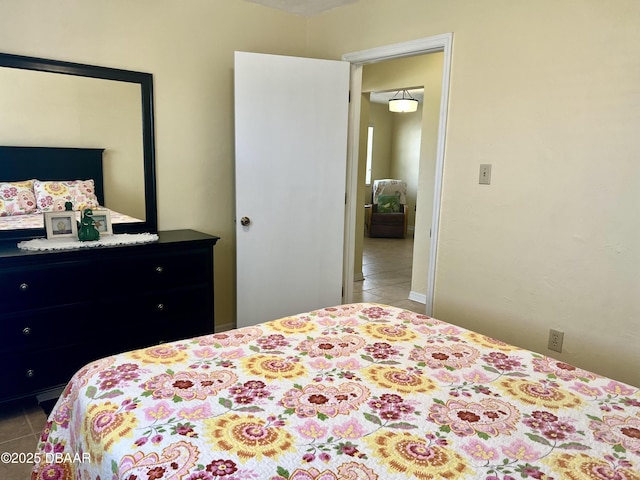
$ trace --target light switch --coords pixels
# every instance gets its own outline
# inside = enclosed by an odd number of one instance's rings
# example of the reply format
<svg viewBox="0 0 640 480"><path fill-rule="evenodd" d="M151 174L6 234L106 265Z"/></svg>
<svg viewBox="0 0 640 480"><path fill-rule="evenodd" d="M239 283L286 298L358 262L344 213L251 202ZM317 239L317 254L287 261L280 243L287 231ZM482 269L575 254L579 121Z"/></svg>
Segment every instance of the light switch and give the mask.
<svg viewBox="0 0 640 480"><path fill-rule="evenodd" d="M479 179L479 184L484 184L489 185L491 181L491 164L481 164L480 166Z"/></svg>

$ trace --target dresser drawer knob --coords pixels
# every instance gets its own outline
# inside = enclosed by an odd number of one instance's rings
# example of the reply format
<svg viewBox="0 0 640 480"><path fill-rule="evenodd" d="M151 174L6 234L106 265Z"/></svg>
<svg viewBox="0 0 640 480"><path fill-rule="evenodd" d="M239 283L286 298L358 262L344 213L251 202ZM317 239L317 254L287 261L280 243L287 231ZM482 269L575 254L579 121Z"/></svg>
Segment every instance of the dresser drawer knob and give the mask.
<svg viewBox="0 0 640 480"><path fill-rule="evenodd" d="M29 285L26 283L21 283L19 287L20 291L25 292L29 289Z"/></svg>
<svg viewBox="0 0 640 480"><path fill-rule="evenodd" d="M156 307L157 311L163 311L165 309L165 305L162 303L158 303Z"/></svg>
<svg viewBox="0 0 640 480"><path fill-rule="evenodd" d="M155 272L158 274L162 274L164 269L163 268L162 266L156 266L155 268Z"/></svg>
<svg viewBox="0 0 640 480"><path fill-rule="evenodd" d="M27 336L31 334L31 328L29 327L25 327L22 332L23 334L23 335Z"/></svg>
<svg viewBox="0 0 640 480"><path fill-rule="evenodd" d="M35 371L32 369L30 369L26 371L26 376L27 378L31 378L35 376Z"/></svg>

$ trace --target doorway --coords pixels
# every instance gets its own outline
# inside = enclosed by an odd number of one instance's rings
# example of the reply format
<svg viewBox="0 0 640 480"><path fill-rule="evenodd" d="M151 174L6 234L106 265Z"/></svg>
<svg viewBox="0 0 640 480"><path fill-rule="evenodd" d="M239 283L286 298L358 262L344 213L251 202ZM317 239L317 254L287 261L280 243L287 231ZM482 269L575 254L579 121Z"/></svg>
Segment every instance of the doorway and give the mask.
<svg viewBox="0 0 640 480"><path fill-rule="evenodd" d="M440 107L436 113L437 131L432 147L434 151L434 171L430 181L433 186L433 195L424 203L425 211L432 212L426 225L416 225L416 240L422 246L427 246L426 258L419 267L424 270L426 287L424 312L431 315L433 308L433 296L435 281L435 265L438 234L443 165L444 161L444 145L448 102L449 76L451 60L452 33L438 36L344 55L343 59L351 62L351 98L349 128L347 186L348 193L346 209L345 240L343 279L345 287L343 301L348 302L352 301L356 245L363 231L364 215L360 206L364 204L364 193L360 187L363 169L359 160L361 148L360 133L362 126L360 120L360 111L362 103L363 79L363 65L368 64L438 52L442 52L442 71L440 81L439 103ZM421 184L426 180L421 178Z"/></svg>
<svg viewBox="0 0 640 480"><path fill-rule="evenodd" d="M417 57L388 61L363 66L363 89L360 125L368 125L368 139L366 151L361 152L360 161L366 160L365 182L359 186L365 189L365 221L362 244L356 243L354 275L354 300L386 304L415 311L423 311L424 305L412 299L414 232L417 210L422 131L422 116L424 108L424 87L406 83L420 81L427 66L425 60ZM390 238L384 237L380 227L372 226L374 230L372 237L369 223L371 208L373 185L375 181L389 178L404 181L401 210L406 209L406 232L403 238L397 238L400 231L389 231ZM390 111L389 100L399 96L399 92L407 92L402 95L415 100L416 111L401 113ZM432 196L432 188L428 191L419 193ZM428 109L432 111L435 107L429 104ZM382 92L377 88L386 88Z"/></svg>

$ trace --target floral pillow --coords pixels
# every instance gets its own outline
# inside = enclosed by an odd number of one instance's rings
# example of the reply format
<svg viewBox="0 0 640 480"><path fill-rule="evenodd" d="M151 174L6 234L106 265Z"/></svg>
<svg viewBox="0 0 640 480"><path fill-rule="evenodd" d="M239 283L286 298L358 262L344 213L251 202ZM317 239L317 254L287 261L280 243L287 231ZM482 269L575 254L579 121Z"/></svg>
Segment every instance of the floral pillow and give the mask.
<svg viewBox="0 0 640 480"><path fill-rule="evenodd" d="M74 210L83 210L87 208L98 208L99 204L95 192L94 180L90 179L88 180L62 181L44 181L34 180L33 186L37 203L37 207L41 212L56 211L65 211L65 202L71 202Z"/></svg>
<svg viewBox="0 0 640 480"><path fill-rule="evenodd" d="M397 193L392 195L378 195L378 201L377 212L382 213L396 213L400 212L400 195L401 194Z"/></svg>
<svg viewBox="0 0 640 480"><path fill-rule="evenodd" d="M19 182L0 182L0 217L9 216L29 214L37 211L36 199L33 190L33 180L28 180Z"/></svg>

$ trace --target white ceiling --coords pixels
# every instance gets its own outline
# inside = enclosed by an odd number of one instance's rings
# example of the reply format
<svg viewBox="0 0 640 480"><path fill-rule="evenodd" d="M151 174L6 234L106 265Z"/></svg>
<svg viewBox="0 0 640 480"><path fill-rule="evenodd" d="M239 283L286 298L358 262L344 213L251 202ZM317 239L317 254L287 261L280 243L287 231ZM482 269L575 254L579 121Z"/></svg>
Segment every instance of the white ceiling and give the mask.
<svg viewBox="0 0 640 480"><path fill-rule="evenodd" d="M325 11L345 5L358 2L360 0L245 0L254 3L260 4L269 7L287 11L287 12L304 16L311 16L316 15Z"/></svg>

